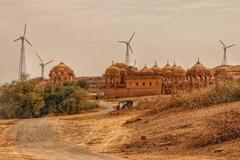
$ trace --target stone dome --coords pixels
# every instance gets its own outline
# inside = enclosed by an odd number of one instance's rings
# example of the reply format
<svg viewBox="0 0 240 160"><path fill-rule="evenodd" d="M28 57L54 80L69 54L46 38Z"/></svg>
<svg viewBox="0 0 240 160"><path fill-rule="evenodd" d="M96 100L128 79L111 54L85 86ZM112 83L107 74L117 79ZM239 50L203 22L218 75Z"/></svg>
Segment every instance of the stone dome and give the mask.
<svg viewBox="0 0 240 160"><path fill-rule="evenodd" d="M63 72L67 72L68 74L72 74L73 73L73 69L71 68L67 65L62 62L60 63L54 67L53 66L52 71L56 72L57 74L58 71Z"/></svg>
<svg viewBox="0 0 240 160"><path fill-rule="evenodd" d="M49 74L50 79L52 83L61 83L69 81L74 81L75 79L75 75L73 69L71 68L67 65L62 62L60 63L51 69L51 70Z"/></svg>
<svg viewBox="0 0 240 160"><path fill-rule="evenodd" d="M207 71L206 67L202 64L201 63L198 59L198 61L193 67L192 65L191 72L194 74L201 74L206 72Z"/></svg>
<svg viewBox="0 0 240 160"><path fill-rule="evenodd" d="M173 73L177 71L178 69L177 65L176 65L174 61L174 64L171 68Z"/></svg>
<svg viewBox="0 0 240 160"><path fill-rule="evenodd" d="M171 64L170 66L168 62L163 68L162 71L164 76L171 76L172 74L172 67Z"/></svg>
<svg viewBox="0 0 240 160"><path fill-rule="evenodd" d="M177 76L185 76L186 75L186 71L180 66L176 67L175 68L174 75Z"/></svg>
<svg viewBox="0 0 240 160"><path fill-rule="evenodd" d="M180 66L178 66L178 71L182 74L186 74L186 71Z"/></svg>
<svg viewBox="0 0 240 160"><path fill-rule="evenodd" d="M154 72L145 65L146 66L139 71L140 74L149 75L154 74Z"/></svg>
<svg viewBox="0 0 240 160"><path fill-rule="evenodd" d="M155 61L155 65L149 70L151 70L156 74L158 75L162 74L162 70L161 69L157 64Z"/></svg>
<svg viewBox="0 0 240 160"><path fill-rule="evenodd" d="M122 68L119 70L121 75L125 75L126 77L127 73L126 69Z"/></svg>
<svg viewBox="0 0 240 160"><path fill-rule="evenodd" d="M132 66L128 72L128 75L138 75L139 74L139 70L137 68L133 67Z"/></svg>
<svg viewBox="0 0 240 160"><path fill-rule="evenodd" d="M123 63L114 63L116 64L112 64L120 69L125 69L126 71L130 69L130 66L127 65Z"/></svg>
<svg viewBox="0 0 240 160"><path fill-rule="evenodd" d="M105 74L107 76L119 76L120 74L120 70L117 66L113 65L110 66L110 67L106 69Z"/></svg>

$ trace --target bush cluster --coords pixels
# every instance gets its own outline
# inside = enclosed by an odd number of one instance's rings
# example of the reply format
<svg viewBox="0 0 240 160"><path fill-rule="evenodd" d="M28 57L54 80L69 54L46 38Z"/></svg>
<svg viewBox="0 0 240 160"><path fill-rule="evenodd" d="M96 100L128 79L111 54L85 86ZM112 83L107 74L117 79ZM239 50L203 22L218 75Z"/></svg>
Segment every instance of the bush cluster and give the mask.
<svg viewBox="0 0 240 160"><path fill-rule="evenodd" d="M199 90L195 90L191 92L185 93L177 97L173 97L170 104L167 105L170 107L184 107L188 108L201 107L213 105L218 104L231 102L240 100L240 82L238 81L222 81L210 86L207 88L203 88Z"/></svg>
<svg viewBox="0 0 240 160"><path fill-rule="evenodd" d="M43 98L35 86L35 82L31 82L27 83L19 83L10 85L2 90L0 98L0 116L6 118L17 118L15 117L22 118L26 118L30 117L36 112L44 106L44 102Z"/></svg>
<svg viewBox="0 0 240 160"><path fill-rule="evenodd" d="M27 82L21 82L12 84L5 88L1 93L0 100L0 116L4 118L26 118L37 117L48 114L60 115L71 114L77 114L84 110L94 109L98 107L98 102L92 102L88 101L88 93L87 89L79 87L79 83L65 83L64 85L50 86L52 85L44 86L40 86L39 84L32 81Z"/></svg>

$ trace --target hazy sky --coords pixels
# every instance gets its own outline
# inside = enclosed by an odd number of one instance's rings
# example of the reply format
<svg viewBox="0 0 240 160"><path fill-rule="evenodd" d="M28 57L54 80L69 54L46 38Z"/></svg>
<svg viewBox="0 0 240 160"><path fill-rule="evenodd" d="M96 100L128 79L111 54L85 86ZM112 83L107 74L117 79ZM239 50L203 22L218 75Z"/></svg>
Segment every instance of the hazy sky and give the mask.
<svg viewBox="0 0 240 160"><path fill-rule="evenodd" d="M37 59L34 53L36 50L46 61L54 58L55 62L46 68L46 76L53 65L63 61L74 69L77 76L98 75L102 75L106 67L110 65L112 60L119 62L123 62L125 57L125 46L116 42L119 40L127 40L134 31L136 35L132 43L132 47L134 51L134 58L137 59L137 67L143 67L146 63L150 68L156 59L161 68L169 60L172 64L175 59L177 64L187 68L193 65L199 56L202 63L209 67L221 64L223 51L221 45L218 41L220 39L228 44L235 43L239 46L229 49L228 60L230 64L239 64L240 60L240 0L0 0L0 53L1 57L0 62L0 83L12 80L18 78L18 70L20 55L20 42L13 42L13 40L19 37L23 32L23 26L27 22L27 37L33 45L33 47L26 46L26 51L28 71L32 77L40 76L40 67Z"/></svg>

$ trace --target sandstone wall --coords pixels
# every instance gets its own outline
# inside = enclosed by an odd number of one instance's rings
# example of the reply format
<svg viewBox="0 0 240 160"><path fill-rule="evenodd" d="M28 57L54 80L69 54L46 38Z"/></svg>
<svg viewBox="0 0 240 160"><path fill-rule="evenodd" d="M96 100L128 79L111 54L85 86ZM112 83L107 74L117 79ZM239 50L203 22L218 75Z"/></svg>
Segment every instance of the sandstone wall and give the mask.
<svg viewBox="0 0 240 160"><path fill-rule="evenodd" d="M160 95L161 93L161 89L159 88L134 88L128 89L130 88L103 88L99 90L101 91L99 92L103 92L105 97L110 98L117 98L128 97L143 96L156 95Z"/></svg>

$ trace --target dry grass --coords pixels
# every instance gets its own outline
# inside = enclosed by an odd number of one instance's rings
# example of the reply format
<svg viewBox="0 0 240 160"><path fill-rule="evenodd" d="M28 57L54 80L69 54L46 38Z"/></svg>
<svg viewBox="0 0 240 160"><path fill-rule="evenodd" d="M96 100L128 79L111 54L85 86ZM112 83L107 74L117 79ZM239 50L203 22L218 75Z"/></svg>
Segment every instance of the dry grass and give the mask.
<svg viewBox="0 0 240 160"><path fill-rule="evenodd" d="M217 83L207 88L204 88L199 90L195 90L191 92L187 93L185 93L177 97L173 97L170 104L167 105L167 107L173 107L192 108L203 107L213 105L232 102L240 100L240 82L234 81L224 81Z"/></svg>
<svg viewBox="0 0 240 160"><path fill-rule="evenodd" d="M193 143L194 146L197 147L201 147L214 144L218 144L227 141L234 140L240 138L240 112L236 111L225 111L227 112L220 113L211 117L206 121L205 125L199 133L199 136L194 138Z"/></svg>

